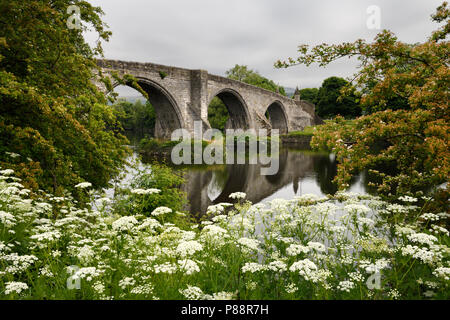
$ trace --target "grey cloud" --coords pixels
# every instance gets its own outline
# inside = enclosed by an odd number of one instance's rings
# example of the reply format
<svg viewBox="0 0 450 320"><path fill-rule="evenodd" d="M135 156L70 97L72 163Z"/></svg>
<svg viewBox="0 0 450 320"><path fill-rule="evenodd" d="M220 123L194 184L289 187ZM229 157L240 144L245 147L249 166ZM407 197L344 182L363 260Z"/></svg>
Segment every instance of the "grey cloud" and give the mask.
<svg viewBox="0 0 450 320"><path fill-rule="evenodd" d="M288 87L318 87L326 77L335 76L348 77L355 72L356 62L352 60L343 60L332 64L325 68L314 66L308 68L301 66L280 70L274 69L273 64L276 60L296 55L297 46L302 43L314 45L324 42L331 43L339 43L345 41L353 41L359 38L370 40L376 35L377 30L368 30L366 26L367 15L366 10L369 5L378 5L381 9L382 28L389 29L396 33L401 40L407 42L421 42L437 27L430 20L430 15L442 1L438 0L341 0L304 1L294 0L131 0L123 1L113 0L92 0L91 3L102 7L106 14L104 18L113 33L111 41L104 45L106 58L146 62L146 61L195 69L205 69L212 73L222 75L235 64L245 64L278 83Z"/></svg>

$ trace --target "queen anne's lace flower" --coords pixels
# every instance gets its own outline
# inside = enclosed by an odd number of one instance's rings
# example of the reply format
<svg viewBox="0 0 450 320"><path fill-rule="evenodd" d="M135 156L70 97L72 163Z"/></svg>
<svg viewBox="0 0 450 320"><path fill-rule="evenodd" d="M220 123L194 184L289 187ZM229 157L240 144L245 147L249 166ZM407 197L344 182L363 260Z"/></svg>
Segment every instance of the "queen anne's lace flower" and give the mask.
<svg viewBox="0 0 450 320"><path fill-rule="evenodd" d="M186 241L179 243L176 250L178 254L179 254L183 257L189 256L194 254L199 251L203 250L203 245L198 242L194 240L190 241Z"/></svg>
<svg viewBox="0 0 450 320"><path fill-rule="evenodd" d="M305 259L293 263L289 269L289 271L293 272L297 272L307 280L310 280L312 273L318 269L315 263L309 260L309 259Z"/></svg>
<svg viewBox="0 0 450 320"><path fill-rule="evenodd" d="M190 275L201 271L198 265L195 261L189 259L185 259L183 260L178 260L178 265L181 272L182 270L185 274Z"/></svg>
<svg viewBox="0 0 450 320"><path fill-rule="evenodd" d="M135 217L131 216L124 216L126 217L122 217L112 223L112 226L113 230L120 231L128 231L132 229L138 222Z"/></svg>
<svg viewBox="0 0 450 320"><path fill-rule="evenodd" d="M415 233L407 236L408 239L412 242L431 245L438 241L438 240L435 236L426 234L424 233Z"/></svg>
<svg viewBox="0 0 450 320"><path fill-rule="evenodd" d="M182 290L180 289L179 291L186 299L191 300L199 300L203 299L204 295L203 291L198 287L194 286L188 286L186 289Z"/></svg>
<svg viewBox="0 0 450 320"><path fill-rule="evenodd" d="M294 256L298 255L302 253L307 253L309 252L311 248L309 246L305 246L297 244L292 244L286 249L286 253L290 256Z"/></svg>
<svg viewBox="0 0 450 320"><path fill-rule="evenodd" d="M348 281L343 281L339 282L338 287L337 285L338 290L346 292L351 292L349 291L355 287L355 283L347 280Z"/></svg>
<svg viewBox="0 0 450 320"><path fill-rule="evenodd" d="M245 263L241 270L242 270L243 273L247 273L248 272L253 273L266 270L266 266L262 265L258 263L250 262L246 262L248 263Z"/></svg>
<svg viewBox="0 0 450 320"><path fill-rule="evenodd" d="M12 281L14 282L7 282L5 287L5 294L8 294L6 295L13 293L19 294L23 291L28 289L28 285L26 283L20 282L16 282Z"/></svg>

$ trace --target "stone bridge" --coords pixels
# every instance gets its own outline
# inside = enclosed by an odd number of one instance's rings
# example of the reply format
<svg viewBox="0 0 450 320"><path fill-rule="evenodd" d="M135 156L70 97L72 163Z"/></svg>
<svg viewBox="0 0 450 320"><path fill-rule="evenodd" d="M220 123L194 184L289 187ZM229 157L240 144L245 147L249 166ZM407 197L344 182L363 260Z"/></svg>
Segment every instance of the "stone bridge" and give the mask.
<svg viewBox="0 0 450 320"><path fill-rule="evenodd" d="M192 133L194 129L194 121L202 121L204 131L210 127L208 116L208 107L212 99L216 96L222 100L227 107L230 117L227 127L237 129L279 129L280 133L287 133L291 131L303 130L306 126L313 125L318 121L314 105L300 99L299 95L292 99L277 93L238 81L211 74L203 70L192 70L149 63L144 63L110 60L98 60L98 64L104 73L109 74L116 71L118 75L128 74L135 77L142 89L147 92L151 103L154 107L156 115L155 136L161 138L170 138L171 134L175 129L184 128ZM101 89L106 90L104 86L97 84Z"/></svg>

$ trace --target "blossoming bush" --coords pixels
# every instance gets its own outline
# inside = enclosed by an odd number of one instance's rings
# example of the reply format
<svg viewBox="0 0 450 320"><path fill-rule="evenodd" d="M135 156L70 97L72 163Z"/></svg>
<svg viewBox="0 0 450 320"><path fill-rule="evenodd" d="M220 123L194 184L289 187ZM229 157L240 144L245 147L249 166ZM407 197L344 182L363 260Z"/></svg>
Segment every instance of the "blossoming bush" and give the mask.
<svg viewBox="0 0 450 320"><path fill-rule="evenodd" d="M240 200L236 205L218 204L208 212L214 212L214 217L198 224L177 225L163 220L164 215L171 214L172 209L164 207L156 208L156 214L122 216L105 206L98 210L80 209L68 193L64 198L44 194L32 200L12 171L3 170L0 179L0 298L5 299L405 299L428 298L448 299L450 275L449 256L449 231L444 227L449 214L427 212L426 207L418 208L410 197L400 199L404 204L391 204L374 197L343 193L329 199L306 195L290 200L272 200L268 206L244 201L242 192L231 196Z"/></svg>

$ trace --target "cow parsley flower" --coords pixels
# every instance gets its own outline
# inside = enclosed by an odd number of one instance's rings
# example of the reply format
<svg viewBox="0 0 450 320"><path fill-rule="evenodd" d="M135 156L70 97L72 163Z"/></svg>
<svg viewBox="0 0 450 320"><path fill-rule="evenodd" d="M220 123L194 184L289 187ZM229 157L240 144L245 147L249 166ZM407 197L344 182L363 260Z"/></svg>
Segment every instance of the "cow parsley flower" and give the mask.
<svg viewBox="0 0 450 320"><path fill-rule="evenodd" d="M23 291L28 289L28 285L25 283L21 282L17 282L11 281L13 282L6 282L5 290L5 294L9 294L14 293L20 294Z"/></svg>
<svg viewBox="0 0 450 320"><path fill-rule="evenodd" d="M177 270L177 265L167 262L162 264L156 265L154 267L154 272L157 273L163 273L172 274L176 272Z"/></svg>
<svg viewBox="0 0 450 320"><path fill-rule="evenodd" d="M346 292L351 292L349 291L355 287L355 283L347 280L348 281L343 281L339 282L338 287L337 285L338 290Z"/></svg>
<svg viewBox="0 0 450 320"><path fill-rule="evenodd" d="M326 248L322 243L316 242L308 242L308 244L307 244L309 248L318 252L325 252Z"/></svg>
<svg viewBox="0 0 450 320"><path fill-rule="evenodd" d="M189 256L192 255L197 252L203 250L203 245L198 242L194 240L190 241L185 241L178 244L176 251L179 254L183 257Z"/></svg>
<svg viewBox="0 0 450 320"><path fill-rule="evenodd" d="M241 270L242 270L243 273L247 273L248 272L253 273L266 270L266 268L265 266L258 263L250 262L246 262L248 263L245 263Z"/></svg>
<svg viewBox="0 0 450 320"><path fill-rule="evenodd" d="M307 253L310 251L310 247L297 244L291 244L286 250L287 255L291 256L295 256L300 254L303 253Z"/></svg>
<svg viewBox="0 0 450 320"><path fill-rule="evenodd" d="M402 196L397 199L400 200L404 202L411 203L417 202L418 200L419 199L410 196L404 195L406 196Z"/></svg>
<svg viewBox="0 0 450 320"><path fill-rule="evenodd" d="M268 269L266 270L271 270L275 272L283 272L287 271L287 266L285 262L278 260L277 260L269 263L266 268Z"/></svg>
<svg viewBox="0 0 450 320"><path fill-rule="evenodd" d="M122 217L113 222L112 225L113 230L120 231L128 231L132 229L138 222L134 216L126 216Z"/></svg>
<svg viewBox="0 0 450 320"><path fill-rule="evenodd" d="M423 233L415 233L407 236L408 239L412 242L423 244L427 244L430 245L434 244L438 240L435 236Z"/></svg>
<svg viewBox="0 0 450 320"><path fill-rule="evenodd" d="M242 192L235 192L231 194L230 193L229 198L234 199L245 199L246 195L246 193Z"/></svg>
<svg viewBox="0 0 450 320"><path fill-rule="evenodd" d="M286 285L285 289L287 293L291 293L289 294L295 293L298 289L298 287L293 283L289 283L291 284Z"/></svg>
<svg viewBox="0 0 450 320"><path fill-rule="evenodd" d="M141 195L147 195L152 194L159 193L162 191L160 190L155 188L145 189L141 189L137 188L139 189L133 189L132 188L131 193Z"/></svg>
<svg viewBox="0 0 450 320"><path fill-rule="evenodd" d="M134 279L130 277L126 277L119 281L119 287L123 290L125 290L127 287L134 286L136 282L135 279Z"/></svg>
<svg viewBox="0 0 450 320"><path fill-rule="evenodd" d="M93 280L95 278L99 277L105 271L95 268L97 267L83 267L85 268L81 268L75 272L75 274L71 277L74 279L84 279L89 282Z"/></svg>
<svg viewBox="0 0 450 320"><path fill-rule="evenodd" d="M188 285L187 289L182 290L180 289L179 291L186 299L191 300L199 300L203 299L204 295L203 291L198 287L194 286L190 286Z"/></svg>
<svg viewBox="0 0 450 320"><path fill-rule="evenodd" d="M5 170L0 170L0 175L7 176L9 176L13 174L14 172L14 170L10 169L3 169Z"/></svg>
<svg viewBox="0 0 450 320"><path fill-rule="evenodd" d="M345 210L350 213L357 214L367 214L369 211L370 213L370 208L364 205L355 203L354 205L353 203L345 206Z"/></svg>
<svg viewBox="0 0 450 320"><path fill-rule="evenodd" d="M307 280L310 280L311 277L313 272L317 270L317 268L316 264L308 259L304 259L293 263L289 269L289 271L293 272L297 272Z"/></svg>
<svg viewBox="0 0 450 320"><path fill-rule="evenodd" d="M195 261L189 259L186 259L182 260L178 260L179 269L184 272L188 275L191 275L197 272L200 272L200 269L198 265Z"/></svg>
<svg viewBox="0 0 450 320"><path fill-rule="evenodd" d="M254 251L258 251L260 242L259 241L255 239L251 239L243 237L237 240L237 242L242 246L249 249Z"/></svg>
<svg viewBox="0 0 450 320"><path fill-rule="evenodd" d="M440 268L436 268L433 272L433 276L434 274L437 278L438 277L442 278L448 281L449 279L450 281L450 268L448 267L438 267Z"/></svg>
<svg viewBox="0 0 450 320"><path fill-rule="evenodd" d="M16 218L10 213L4 211L0 211L0 223L4 225L4 226L8 228L13 227L16 223Z"/></svg>

